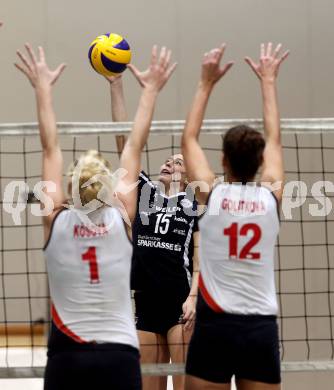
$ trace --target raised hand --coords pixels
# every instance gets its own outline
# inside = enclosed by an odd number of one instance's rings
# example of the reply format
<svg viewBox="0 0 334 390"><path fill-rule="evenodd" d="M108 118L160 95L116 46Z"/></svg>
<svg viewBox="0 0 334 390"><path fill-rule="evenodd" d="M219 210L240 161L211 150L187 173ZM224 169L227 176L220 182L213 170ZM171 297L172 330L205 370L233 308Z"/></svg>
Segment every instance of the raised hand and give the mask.
<svg viewBox="0 0 334 390"><path fill-rule="evenodd" d="M162 47L160 54L158 59L158 49L156 45L152 49L151 62L147 70L141 72L133 65L129 63L128 67L143 88L148 88L159 92L163 87L171 76L175 69L178 64L174 63L170 66L171 54L172 54L171 50L167 50L166 47Z"/></svg>
<svg viewBox="0 0 334 390"><path fill-rule="evenodd" d="M50 70L46 62L43 47L38 47L39 55L38 59L30 44L24 44L28 54L28 57L18 50L17 53L18 57L21 59L22 63L15 63L15 65L21 72L25 74L34 88L42 87L43 86L49 87L53 85L58 79L66 66L64 63L59 65L54 71Z"/></svg>
<svg viewBox="0 0 334 390"><path fill-rule="evenodd" d="M226 47L225 42L220 48L216 48L205 54L202 63L202 67L201 82L207 85L213 86L216 83L227 73L229 69L233 66L234 62L229 62L222 67L220 64L224 54Z"/></svg>
<svg viewBox="0 0 334 390"><path fill-rule="evenodd" d="M191 296L189 296L182 306L183 315L182 319L184 323L185 330L190 330L193 326L195 318L196 308L196 298Z"/></svg>
<svg viewBox="0 0 334 390"><path fill-rule="evenodd" d="M120 74L116 76L104 76L107 81L109 81L110 84L114 84L115 82L115 84L121 82L122 78L122 74Z"/></svg>
<svg viewBox="0 0 334 390"><path fill-rule="evenodd" d="M271 42L266 45L261 43L260 56L259 63L255 63L249 56L245 57L245 62L249 65L256 75L260 80L267 79L276 79L278 75L280 66L284 60L288 57L289 53L288 50L283 53L283 55L280 54L282 46L281 43L277 45L274 51L272 43Z"/></svg>

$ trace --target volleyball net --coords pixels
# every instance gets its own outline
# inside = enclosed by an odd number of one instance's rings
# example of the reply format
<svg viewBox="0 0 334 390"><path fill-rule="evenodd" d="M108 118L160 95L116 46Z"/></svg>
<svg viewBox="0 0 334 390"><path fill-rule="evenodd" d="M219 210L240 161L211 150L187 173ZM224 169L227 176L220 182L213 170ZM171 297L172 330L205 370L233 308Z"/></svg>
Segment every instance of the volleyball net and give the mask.
<svg viewBox="0 0 334 390"><path fill-rule="evenodd" d="M276 246L275 273L278 299L280 310L279 318L282 366L285 371L334 370L334 209L334 119L319 119L291 119L282 121L282 135L286 176L286 181L281 216L281 232ZM0 218L0 377L39 377L43 375L46 358L45 352L49 325L49 296L46 269L42 251L43 245L43 230L41 217L36 216L32 209L34 205L31 194L35 186L41 179L41 148L36 124L5 124L0 126L0 183L2 204ZM66 167L88 149L98 149L117 169L119 161L115 135L127 134L131 128L131 123L60 123L58 128ZM142 156L142 166L152 179L156 179L161 165L167 157L180 151L180 140L184 122L180 121L153 122L151 134ZM217 176L222 176L221 158L222 142L225 131L236 124L245 123L259 129L263 128L260 120L209 120L204 122L200 141ZM154 364L143 367L143 373L151 375L181 374L184 368L182 364ZM5 194L14 194L14 201L9 205Z"/></svg>

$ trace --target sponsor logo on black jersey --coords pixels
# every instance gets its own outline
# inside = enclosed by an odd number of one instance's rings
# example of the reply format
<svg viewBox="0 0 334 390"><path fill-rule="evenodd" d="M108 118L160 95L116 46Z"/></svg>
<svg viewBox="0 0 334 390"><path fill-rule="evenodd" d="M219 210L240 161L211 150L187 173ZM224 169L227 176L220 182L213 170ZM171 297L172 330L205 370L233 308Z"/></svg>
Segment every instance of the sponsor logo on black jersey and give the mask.
<svg viewBox="0 0 334 390"><path fill-rule="evenodd" d="M174 221L178 222L182 222L186 224L188 224L188 222L185 218L181 217L176 217L175 216Z"/></svg>
<svg viewBox="0 0 334 390"><path fill-rule="evenodd" d="M152 237L139 235L138 238L137 243L138 247L145 247L152 248L165 249L173 251L181 252L182 248L183 247L179 244L171 243L163 241L160 238L156 237Z"/></svg>
<svg viewBox="0 0 334 390"><path fill-rule="evenodd" d="M183 208L192 208L193 206L193 202L186 198L185 198L181 200L180 203Z"/></svg>
<svg viewBox="0 0 334 390"><path fill-rule="evenodd" d="M174 233L184 236L186 235L186 231L184 230L178 229L174 229L173 232Z"/></svg>

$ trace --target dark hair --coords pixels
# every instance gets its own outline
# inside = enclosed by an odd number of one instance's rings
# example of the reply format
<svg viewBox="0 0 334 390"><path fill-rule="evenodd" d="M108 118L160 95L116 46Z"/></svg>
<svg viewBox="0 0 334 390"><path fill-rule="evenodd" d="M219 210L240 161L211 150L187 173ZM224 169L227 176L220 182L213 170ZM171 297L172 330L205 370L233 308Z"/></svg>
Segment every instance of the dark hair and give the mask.
<svg viewBox="0 0 334 390"><path fill-rule="evenodd" d="M261 133L246 125L240 125L232 128L226 133L223 142L223 151L231 170L232 175L240 182L244 184L253 179L263 161L263 153L265 145L264 139Z"/></svg>

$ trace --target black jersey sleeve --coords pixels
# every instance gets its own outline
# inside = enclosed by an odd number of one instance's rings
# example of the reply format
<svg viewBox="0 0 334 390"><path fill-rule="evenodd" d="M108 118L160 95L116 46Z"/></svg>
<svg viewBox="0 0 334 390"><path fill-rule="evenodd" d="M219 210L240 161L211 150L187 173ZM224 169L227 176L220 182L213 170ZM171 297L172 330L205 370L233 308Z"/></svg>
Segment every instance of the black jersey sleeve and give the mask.
<svg viewBox="0 0 334 390"><path fill-rule="evenodd" d="M142 211L146 212L150 212L150 205L154 200L154 196L156 192L156 187L155 185L147 174L143 171L141 171L139 175L138 194L138 204L137 213L140 213Z"/></svg>
<svg viewBox="0 0 334 390"><path fill-rule="evenodd" d="M141 171L139 175L139 179L138 177L139 183L139 190L141 190L143 186L147 183L151 183L151 180L149 176L143 171Z"/></svg>

